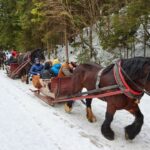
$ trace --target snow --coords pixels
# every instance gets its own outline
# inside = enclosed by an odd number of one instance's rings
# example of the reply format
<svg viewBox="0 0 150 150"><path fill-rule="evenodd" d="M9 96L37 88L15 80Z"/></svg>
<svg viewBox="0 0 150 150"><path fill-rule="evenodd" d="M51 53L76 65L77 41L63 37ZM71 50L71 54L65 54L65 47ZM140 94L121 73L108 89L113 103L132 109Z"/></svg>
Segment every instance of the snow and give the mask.
<svg viewBox="0 0 150 150"><path fill-rule="evenodd" d="M23 83L19 80L13 80L7 77L4 71L0 70L0 136L0 150L100 150L98 149L105 150L136 150L142 150L140 149L149 150L150 148L150 143L149 145L150 137L149 133L150 127L150 116L149 109L150 103L149 98L146 94L142 99L140 105L141 110L144 114L145 120L143 127L140 133L133 141L125 140L124 135L124 127L132 122L134 119L131 114L125 111L118 111L115 116L112 124L112 128L115 132L115 141L110 141L103 137L100 131L100 127L103 123L106 109L106 103L102 101L94 99L93 104L93 111L97 118L97 123L89 123L86 118L85 106L79 101L74 104L73 111L69 114L65 113L64 108L64 104L57 104L53 107L49 106L36 97L29 89L33 86L31 84L27 85Z"/></svg>

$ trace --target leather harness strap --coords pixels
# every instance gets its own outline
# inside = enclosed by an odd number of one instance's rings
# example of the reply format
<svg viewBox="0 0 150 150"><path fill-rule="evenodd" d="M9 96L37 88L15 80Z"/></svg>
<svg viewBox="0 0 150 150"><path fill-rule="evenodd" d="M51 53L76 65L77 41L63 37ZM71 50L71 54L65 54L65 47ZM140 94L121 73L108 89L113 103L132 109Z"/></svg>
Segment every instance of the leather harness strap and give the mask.
<svg viewBox="0 0 150 150"><path fill-rule="evenodd" d="M96 85L96 89L101 88L99 87L101 78L102 73L105 68L103 68L98 72L97 76Z"/></svg>
<svg viewBox="0 0 150 150"><path fill-rule="evenodd" d="M113 70L114 76L114 77L116 81L119 86L120 90L128 97L134 99L140 99L143 95L143 91L136 91L131 88L127 83L124 78L123 74L122 73L121 66L121 62L117 62L114 66ZM125 90L128 90L128 92L125 92Z"/></svg>

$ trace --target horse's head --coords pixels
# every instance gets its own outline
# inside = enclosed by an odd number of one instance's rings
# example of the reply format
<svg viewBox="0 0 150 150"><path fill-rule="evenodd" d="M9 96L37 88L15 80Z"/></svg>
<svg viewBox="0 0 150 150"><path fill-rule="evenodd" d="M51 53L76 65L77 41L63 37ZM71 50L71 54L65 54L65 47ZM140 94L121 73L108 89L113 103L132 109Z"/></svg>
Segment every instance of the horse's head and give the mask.
<svg viewBox="0 0 150 150"><path fill-rule="evenodd" d="M144 90L144 89L149 92L150 92L150 58L146 57L147 58L143 57L138 57L134 58L128 59L123 60L123 64L122 67L124 70L134 83L138 85L138 87L139 87Z"/></svg>
<svg viewBox="0 0 150 150"><path fill-rule="evenodd" d="M36 57L37 58L41 60L42 61L46 60L45 59L44 52L44 50L40 49L35 49L37 50L33 50L31 53L31 60L33 64Z"/></svg>

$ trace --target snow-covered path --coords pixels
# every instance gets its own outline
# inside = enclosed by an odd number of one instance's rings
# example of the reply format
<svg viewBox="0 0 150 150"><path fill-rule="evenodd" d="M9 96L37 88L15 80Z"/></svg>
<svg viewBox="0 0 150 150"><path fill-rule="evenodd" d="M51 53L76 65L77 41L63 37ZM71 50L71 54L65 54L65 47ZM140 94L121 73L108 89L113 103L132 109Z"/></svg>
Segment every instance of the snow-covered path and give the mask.
<svg viewBox="0 0 150 150"><path fill-rule="evenodd" d="M0 150L100 150L121 150L119 149L128 150L142 150L140 149L149 150L150 148L150 133L149 135L150 127L150 103L148 96L144 96L140 103L140 107L145 117L145 122L142 129L141 133L132 141L126 141L124 137L124 127L132 122L134 118L127 112L124 111L120 111L116 113L112 126L116 136L114 141L109 141L102 136L100 132L100 127L104 119L106 108L106 103L97 100L93 101L93 110L97 118L97 122L92 124L86 120L85 107L81 102L76 102L73 110L71 114L68 114L64 112L63 104L58 104L53 107L49 106L40 100L31 93L28 89L33 85L27 85L23 83L19 80L13 80L8 78L4 72L0 70Z"/></svg>

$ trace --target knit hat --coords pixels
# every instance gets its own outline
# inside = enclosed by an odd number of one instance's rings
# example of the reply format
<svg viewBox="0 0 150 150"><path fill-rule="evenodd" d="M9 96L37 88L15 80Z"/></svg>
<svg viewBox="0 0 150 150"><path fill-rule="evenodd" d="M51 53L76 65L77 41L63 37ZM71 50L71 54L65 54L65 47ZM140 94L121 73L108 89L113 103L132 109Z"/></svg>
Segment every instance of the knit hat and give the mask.
<svg viewBox="0 0 150 150"><path fill-rule="evenodd" d="M53 61L53 65L58 64L60 63L58 59L54 59Z"/></svg>
<svg viewBox="0 0 150 150"><path fill-rule="evenodd" d="M49 62L46 62L44 66L44 69L49 70L50 69L50 65Z"/></svg>

